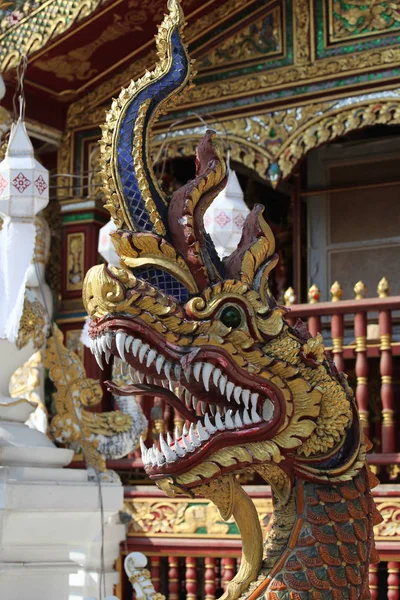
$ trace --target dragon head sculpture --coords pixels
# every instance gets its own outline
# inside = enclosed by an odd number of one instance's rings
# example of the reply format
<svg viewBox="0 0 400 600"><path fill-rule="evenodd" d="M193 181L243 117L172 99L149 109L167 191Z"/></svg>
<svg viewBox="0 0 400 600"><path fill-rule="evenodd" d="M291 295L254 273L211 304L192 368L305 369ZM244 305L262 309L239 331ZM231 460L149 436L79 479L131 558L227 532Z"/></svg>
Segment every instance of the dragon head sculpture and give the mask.
<svg viewBox="0 0 400 600"><path fill-rule="evenodd" d="M191 64L182 40L183 15L178 0L169 0L169 10L157 37L160 60L155 69L123 90L108 114L101 142L103 179L108 208L118 228L112 236L122 267L94 266L85 277L84 302L91 321L92 350L100 365L113 354L130 364L143 381L113 392L164 398L188 423L182 432L169 433L150 448L141 445L146 474L168 493L200 494L215 501L225 519L233 514L242 533L243 553L241 570L228 587L227 597L236 598L245 592L260 595L285 549L294 551L309 517L307 501L327 486L336 486L339 504L352 494L341 489L358 478L368 503L371 478L365 469L365 447L351 390L325 351L320 334L313 338L301 322L292 327L285 319L285 309L277 305L268 288L268 277L277 262L273 233L263 218L263 206L257 205L246 220L240 244L231 256L221 262L203 224L203 214L226 183L227 175L222 146L215 133L207 131L196 152L196 177L167 199L156 178L149 154L149 138L154 119L191 80ZM269 540L263 550L261 529L254 505L239 485L235 475L254 468L272 487L276 511ZM359 598L363 585L360 569L365 568L373 553L371 505L358 518L367 523L368 545L354 585ZM285 591L292 584L281 575Z"/></svg>

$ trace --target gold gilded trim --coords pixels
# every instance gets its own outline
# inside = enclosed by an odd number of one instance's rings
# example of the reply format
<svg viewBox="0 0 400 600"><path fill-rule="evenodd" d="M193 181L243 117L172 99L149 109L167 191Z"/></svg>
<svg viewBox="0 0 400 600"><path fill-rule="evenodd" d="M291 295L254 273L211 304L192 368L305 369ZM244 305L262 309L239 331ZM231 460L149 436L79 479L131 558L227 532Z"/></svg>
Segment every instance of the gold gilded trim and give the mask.
<svg viewBox="0 0 400 600"><path fill-rule="evenodd" d="M355 352L365 352L367 349L366 336L358 336L357 338L356 336L356 341Z"/></svg>
<svg viewBox="0 0 400 600"><path fill-rule="evenodd" d="M381 344L380 345L380 350L382 351L387 350L391 350L391 334L382 334L380 337Z"/></svg>
<svg viewBox="0 0 400 600"><path fill-rule="evenodd" d="M383 409L382 412L382 425L385 427L393 426L394 424L394 411L391 409Z"/></svg>

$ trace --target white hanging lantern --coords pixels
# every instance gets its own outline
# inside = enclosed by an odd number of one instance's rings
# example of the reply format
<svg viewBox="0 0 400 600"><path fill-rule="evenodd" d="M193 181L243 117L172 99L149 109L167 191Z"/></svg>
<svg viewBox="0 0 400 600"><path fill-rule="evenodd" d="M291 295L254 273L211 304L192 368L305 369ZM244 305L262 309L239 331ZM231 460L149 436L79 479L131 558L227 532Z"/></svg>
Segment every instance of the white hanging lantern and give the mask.
<svg viewBox="0 0 400 600"><path fill-rule="evenodd" d="M113 266L120 266L120 260L118 255L115 250L110 234L114 232L117 228L111 219L107 224L102 227L99 232L98 249L99 254L104 258L108 265Z"/></svg>
<svg viewBox="0 0 400 600"><path fill-rule="evenodd" d="M4 160L0 164L0 212L12 218L29 218L33 220L36 214L48 204L49 198L49 182L48 171L34 158L34 149L27 133L24 121L20 118L17 123L12 125L9 142Z"/></svg>
<svg viewBox="0 0 400 600"><path fill-rule="evenodd" d="M35 234L34 216L47 205L49 200L49 190L48 171L34 158L34 149L27 133L23 117L23 100L20 96L20 116L17 122L12 125L9 142L4 160L0 164L0 213L2 213L4 223L0 233L0 288L2 288L2 301L0 305L0 337L14 343L17 338L20 320L22 313L27 279L28 269L34 254Z"/></svg>
<svg viewBox="0 0 400 600"><path fill-rule="evenodd" d="M247 216L250 212L244 201L244 195L240 185L235 171L229 169L228 179L226 187L220 192L206 212L204 218L204 224L207 232L211 237L218 253L221 259L231 254L237 247L241 238L243 226ZM229 167L229 156L228 158L228 169Z"/></svg>

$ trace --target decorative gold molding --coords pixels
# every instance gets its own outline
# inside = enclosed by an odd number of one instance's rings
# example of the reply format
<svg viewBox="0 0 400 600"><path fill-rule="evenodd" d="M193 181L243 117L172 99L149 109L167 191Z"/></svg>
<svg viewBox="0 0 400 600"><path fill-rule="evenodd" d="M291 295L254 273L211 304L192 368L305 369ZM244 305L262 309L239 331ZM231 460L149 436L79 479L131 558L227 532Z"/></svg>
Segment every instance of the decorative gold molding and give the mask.
<svg viewBox="0 0 400 600"><path fill-rule="evenodd" d="M169 537L190 538L194 537L205 538L225 538L228 534L230 538L241 539L234 519L231 517L224 522L217 508L211 501L201 498L196 498L195 502L182 498L143 498L139 499L125 500L124 511L133 517L128 530L128 537ZM253 499L259 518L261 526L264 529L272 512L272 499L266 498L264 499Z"/></svg>
<svg viewBox="0 0 400 600"><path fill-rule="evenodd" d="M294 49L294 64L300 66L307 65L310 63L311 53L311 43L312 43L310 34L311 28L311 13L309 0L293 0L292 4L293 8L294 33L293 37Z"/></svg>
<svg viewBox="0 0 400 600"><path fill-rule="evenodd" d="M234 521L231 517L226 522L222 519L216 508L210 501L200 498L193 500L182 498L161 498L150 497L136 499L125 499L124 511L133 517L128 529L128 537L180 538L197 539L205 538L222 539L241 539ZM383 517L383 522L375 526L375 541L400 541L400 497L388 498L374 497L376 504ZM272 498L252 498L259 516L261 527L264 533L272 514Z"/></svg>

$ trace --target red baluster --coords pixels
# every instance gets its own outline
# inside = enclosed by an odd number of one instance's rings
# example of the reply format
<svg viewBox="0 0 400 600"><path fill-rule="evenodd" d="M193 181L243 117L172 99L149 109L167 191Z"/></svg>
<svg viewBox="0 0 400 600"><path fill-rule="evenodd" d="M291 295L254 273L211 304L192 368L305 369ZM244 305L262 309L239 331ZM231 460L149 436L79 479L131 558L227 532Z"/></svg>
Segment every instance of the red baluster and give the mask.
<svg viewBox="0 0 400 600"><path fill-rule="evenodd" d="M308 318L308 328L312 336L315 337L321 330L321 320L320 316L314 315ZM318 303L320 299L320 291L318 287L314 284L309 288L308 295L309 303L314 304Z"/></svg>
<svg viewBox="0 0 400 600"><path fill-rule="evenodd" d="M377 600L378 598L378 567L375 565L370 565L369 568L369 585L371 597L371 600Z"/></svg>
<svg viewBox="0 0 400 600"><path fill-rule="evenodd" d="M395 451L395 432L393 415L394 413L394 396L392 380L393 368L391 345L392 323L390 311L384 310L379 313L379 326L381 358L380 362L381 384L381 399L383 408L382 413L382 451L391 453Z"/></svg>
<svg viewBox="0 0 400 600"><path fill-rule="evenodd" d="M160 564L161 560L160 556L152 556L151 559L151 564L150 568L151 572L151 579L154 586L154 588L158 593L160 590Z"/></svg>
<svg viewBox="0 0 400 600"><path fill-rule="evenodd" d="M387 581L388 587L388 591L387 596L388 600L399 600L400 596L400 579L399 572L400 562L390 561L388 564L388 577Z"/></svg>
<svg viewBox="0 0 400 600"><path fill-rule="evenodd" d="M179 600L179 562L178 557L168 557L169 570L168 573L168 592L169 590L168 599L171 600Z"/></svg>
<svg viewBox="0 0 400 600"><path fill-rule="evenodd" d="M205 600L215 600L216 585L215 576L215 571L216 559L212 557L205 557L205 573L204 577L205 583Z"/></svg>
<svg viewBox="0 0 400 600"><path fill-rule="evenodd" d="M342 314L332 314L331 324L332 350L335 365L339 371L344 371L343 347L344 327L344 318ZM339 302L343 295L343 291L339 282L337 281L330 287L331 298L332 302Z"/></svg>
<svg viewBox="0 0 400 600"><path fill-rule="evenodd" d="M187 557L186 560L186 600L196 600L197 579L196 562L196 557Z"/></svg>
<svg viewBox="0 0 400 600"><path fill-rule="evenodd" d="M368 364L366 339L367 329L367 321L365 312L358 312L354 318L354 330L356 342L356 361L355 368L357 385L356 388L356 398L360 416L360 421L368 438L369 436L369 421L368 417L369 413L368 408L369 395L368 386Z"/></svg>
<svg viewBox="0 0 400 600"><path fill-rule="evenodd" d="M221 560L222 572L221 584L225 592L228 583L232 580L235 574L236 566L236 562L235 558L224 558Z"/></svg>

